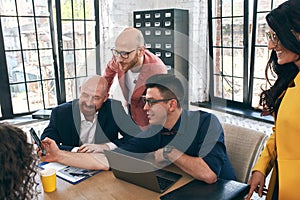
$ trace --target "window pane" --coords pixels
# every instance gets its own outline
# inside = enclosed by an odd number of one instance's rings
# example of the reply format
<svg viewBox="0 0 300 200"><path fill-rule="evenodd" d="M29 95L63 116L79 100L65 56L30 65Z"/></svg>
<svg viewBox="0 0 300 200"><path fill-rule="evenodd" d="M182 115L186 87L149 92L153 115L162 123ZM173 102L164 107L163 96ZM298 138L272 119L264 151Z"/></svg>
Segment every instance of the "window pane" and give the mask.
<svg viewBox="0 0 300 200"><path fill-rule="evenodd" d="M74 29L75 33L75 48L77 49L81 48L85 48L85 35L84 22L82 21L75 21L74 23L75 31Z"/></svg>
<svg viewBox="0 0 300 200"><path fill-rule="evenodd" d="M215 17L219 17L221 12L220 11L221 5L221 1L219 0L212 0L212 9L213 7L212 11L212 15L213 19Z"/></svg>
<svg viewBox="0 0 300 200"><path fill-rule="evenodd" d="M222 49L220 48L215 48L213 49L214 53L214 72L212 73L216 74L220 74L222 69L221 70L223 59L222 61L223 57L222 55L221 57Z"/></svg>
<svg viewBox="0 0 300 200"><path fill-rule="evenodd" d="M57 106L56 93L55 84L55 80L51 80L47 81L43 81L44 97L45 104L45 108L49 108Z"/></svg>
<svg viewBox="0 0 300 200"><path fill-rule="evenodd" d="M39 48L52 48L51 37L50 26L49 19L47 18L37 18L36 20L37 26L38 40Z"/></svg>
<svg viewBox="0 0 300 200"><path fill-rule="evenodd" d="M264 85L266 85L266 81L263 77L263 79L254 79L253 84L253 90L252 105L255 109L256 108L259 106L259 102L260 96L258 95L260 95L262 91L261 88L264 88Z"/></svg>
<svg viewBox="0 0 300 200"><path fill-rule="evenodd" d="M16 10L15 1L6 1L5 3L3 2L0 3L0 14L3 15L12 15L16 16Z"/></svg>
<svg viewBox="0 0 300 200"><path fill-rule="evenodd" d="M243 40L244 35L243 30L244 32L244 24L243 20L245 19L242 18L234 18L233 21L233 30L234 28L233 33L233 46L238 47L242 47L244 46L243 42L244 38Z"/></svg>
<svg viewBox="0 0 300 200"><path fill-rule="evenodd" d="M22 48L25 49L35 49L37 48L36 39L36 31L34 23L33 18L19 18L20 25L21 39Z"/></svg>
<svg viewBox="0 0 300 200"><path fill-rule="evenodd" d="M228 47L232 47L232 24L231 19L230 19L227 18L222 20L222 32L223 36L222 41L223 44L221 45Z"/></svg>
<svg viewBox="0 0 300 200"><path fill-rule="evenodd" d="M73 41L73 36L72 31L73 33L72 24L72 23L68 21L69 22L63 21L62 24L62 31L63 47L65 49L69 49L74 48Z"/></svg>
<svg viewBox="0 0 300 200"><path fill-rule="evenodd" d="M267 63L267 62L269 58L269 52L267 48L265 47L256 47L255 50L255 66L254 77L263 78L265 77L265 70Z"/></svg>
<svg viewBox="0 0 300 200"><path fill-rule="evenodd" d="M12 51L14 52L6 52L6 57L8 72L9 77L9 81L10 83L23 82L24 80L23 70L22 63L22 58L21 53L17 51ZM21 77L20 75L21 72Z"/></svg>
<svg viewBox="0 0 300 200"><path fill-rule="evenodd" d="M256 40L256 44L259 45L267 45L266 32L267 30L268 32L269 28L265 19L266 13L258 13L257 16L257 25Z"/></svg>
<svg viewBox="0 0 300 200"><path fill-rule="evenodd" d="M16 2L17 6L16 4L18 11L18 15L21 16L33 16L33 10L32 1L30 0L27 1L23 0L17 0L17 4Z"/></svg>
<svg viewBox="0 0 300 200"><path fill-rule="evenodd" d="M62 19L71 19L72 17L72 9L71 0L65 0L61 1L61 10L63 10L63 12L61 12L61 15Z"/></svg>
<svg viewBox="0 0 300 200"><path fill-rule="evenodd" d="M43 107L43 101L42 88L40 82L32 82L27 84L28 92L28 98L30 111L33 111L44 108Z"/></svg>
<svg viewBox="0 0 300 200"><path fill-rule="evenodd" d="M244 61L244 54L243 56L244 50L242 49L234 49L233 66L233 76L242 77L243 77L244 73L244 69L243 65Z"/></svg>
<svg viewBox="0 0 300 200"><path fill-rule="evenodd" d="M217 97L223 98L223 93L222 89L223 91L222 86L223 88L222 80L222 76L215 75L214 78L214 85L215 83L214 87L215 85L214 90L214 96Z"/></svg>
<svg viewBox="0 0 300 200"><path fill-rule="evenodd" d="M67 79L65 80L66 92L66 101L70 101L76 98L76 88L75 79Z"/></svg>
<svg viewBox="0 0 300 200"><path fill-rule="evenodd" d="M79 50L81 51L76 51L76 76L87 76L86 69L86 59L85 50Z"/></svg>
<svg viewBox="0 0 300 200"><path fill-rule="evenodd" d="M221 34L221 19L215 19L217 20L212 20L213 26L214 27L215 27L213 38L213 45L217 46L221 46L221 38L220 40Z"/></svg>
<svg viewBox="0 0 300 200"><path fill-rule="evenodd" d="M223 78L222 84L223 82L223 96L224 94L223 98L230 100L232 100L232 94L233 86L231 77L225 76Z"/></svg>
<svg viewBox="0 0 300 200"><path fill-rule="evenodd" d="M257 11L259 12L266 11L270 11L271 9L271 5L272 1L268 0L267 1L261 0L256 0L258 1L257 3L258 7L257 5Z"/></svg>
<svg viewBox="0 0 300 200"><path fill-rule="evenodd" d="M233 3L234 1L233 12L233 16L243 16L244 14L243 15L244 9L244 0L234 0Z"/></svg>
<svg viewBox="0 0 300 200"><path fill-rule="evenodd" d="M28 65L38 65L38 51L36 50L26 50L28 51L23 51L23 55L24 63Z"/></svg>
<svg viewBox="0 0 300 200"><path fill-rule="evenodd" d="M39 1L34 1L35 11L36 16L50 16L50 13L48 11L48 4L47 0L37 0Z"/></svg>
<svg viewBox="0 0 300 200"><path fill-rule="evenodd" d="M64 51L64 66L65 74L65 78L73 78L75 76L74 59L74 52L72 51Z"/></svg>
<svg viewBox="0 0 300 200"><path fill-rule="evenodd" d="M234 101L243 102L243 78L233 78L234 84L232 90L233 88L233 95L234 95L233 99Z"/></svg>
<svg viewBox="0 0 300 200"><path fill-rule="evenodd" d="M44 79L50 79L55 77L54 70L53 59L52 50L40 50L40 62L42 77Z"/></svg>
<svg viewBox="0 0 300 200"><path fill-rule="evenodd" d="M9 56L13 56L8 59L7 60L8 71L11 78L10 79L10 83L24 82L24 71L23 67L22 58L21 52L13 52L9 54L11 55ZM14 61L10 59L14 59L15 57L15 60Z"/></svg>
<svg viewBox="0 0 300 200"><path fill-rule="evenodd" d="M20 48L20 42L19 38L18 25L17 18L13 17L1 17L2 28L4 40L5 41L4 46L5 46L5 50L19 50Z"/></svg>
<svg viewBox="0 0 300 200"><path fill-rule="evenodd" d="M95 23L93 20L92 22L88 21L89 22L86 22L87 29L86 38L86 44L87 48L95 48Z"/></svg>
<svg viewBox="0 0 300 200"><path fill-rule="evenodd" d="M36 64L32 63L24 63L25 67L26 79L26 81L35 81L40 79L40 77L39 68L37 62Z"/></svg>
<svg viewBox="0 0 300 200"><path fill-rule="evenodd" d="M96 50L92 49L94 50L87 50L87 65L88 75L96 74L96 67L97 69L96 63L96 59L95 54L96 56Z"/></svg>
<svg viewBox="0 0 300 200"><path fill-rule="evenodd" d="M74 19L84 19L84 14L83 1L85 0L75 0L71 1L73 2L73 9Z"/></svg>
<svg viewBox="0 0 300 200"><path fill-rule="evenodd" d="M232 7L231 0L225 0L221 1L222 3L222 14L223 18L225 16L232 16Z"/></svg>
<svg viewBox="0 0 300 200"><path fill-rule="evenodd" d="M15 114L27 112L29 111L28 109L27 100L26 89L25 84L18 84L14 85L11 85L10 87L12 99L13 113Z"/></svg>
<svg viewBox="0 0 300 200"><path fill-rule="evenodd" d="M223 49L224 54L223 59L224 59L223 66L223 73L224 75L228 75L232 76L233 72L232 71L232 49Z"/></svg>
<svg viewBox="0 0 300 200"><path fill-rule="evenodd" d="M96 20L95 19L94 6L94 0L85 0L85 11L86 19Z"/></svg>

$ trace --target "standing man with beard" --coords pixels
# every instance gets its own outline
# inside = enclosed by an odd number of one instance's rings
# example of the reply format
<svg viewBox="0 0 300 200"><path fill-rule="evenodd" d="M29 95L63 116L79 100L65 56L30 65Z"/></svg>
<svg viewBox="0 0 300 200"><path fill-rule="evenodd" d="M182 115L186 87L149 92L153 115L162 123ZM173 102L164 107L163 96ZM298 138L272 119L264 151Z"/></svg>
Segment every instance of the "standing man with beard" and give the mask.
<svg viewBox="0 0 300 200"><path fill-rule="evenodd" d="M155 74L166 74L167 70L165 65L160 58L155 55L145 48L144 43L144 38L142 34L139 30L132 27L128 27L122 31L115 41L115 46L112 50L113 58L107 65L104 76L108 83L108 87L110 88L113 82L115 76L117 75L122 92L125 99L127 103L128 110L134 122L143 129L147 127L149 124L146 113L143 109L144 104L142 97L146 91L145 83L147 79L151 76Z"/></svg>
<svg viewBox="0 0 300 200"><path fill-rule="evenodd" d="M129 139L131 136L126 134L124 130L132 135L139 132L140 130L132 121L125 112L120 101L109 99L107 80L97 74L86 79L80 87L80 98L60 105L53 109L51 114L50 123L45 129L41 137L42 140L47 137L53 139L60 149L76 152L101 152L105 149L110 149ZM118 139L118 132L124 137L122 139Z"/></svg>

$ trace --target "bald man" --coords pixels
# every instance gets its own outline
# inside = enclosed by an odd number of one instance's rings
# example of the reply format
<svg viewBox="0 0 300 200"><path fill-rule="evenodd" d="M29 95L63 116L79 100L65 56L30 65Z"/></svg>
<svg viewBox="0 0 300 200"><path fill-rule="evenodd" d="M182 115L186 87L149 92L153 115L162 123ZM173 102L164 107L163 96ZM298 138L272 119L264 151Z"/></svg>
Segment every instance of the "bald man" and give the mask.
<svg viewBox="0 0 300 200"><path fill-rule="evenodd" d="M125 112L120 101L108 99L108 85L106 79L98 75L94 75L87 78L80 87L80 98L60 105L53 109L51 114L50 123L45 129L41 137L42 140L47 137L53 139L57 144L60 149L76 152L93 152L96 148L98 152L104 149L109 149L114 148L127 140L133 136L140 130L134 123L130 124L132 121ZM118 136L118 132L123 136L120 140ZM103 144L96 147L91 144ZM126 134L124 130L131 134L131 135Z"/></svg>
<svg viewBox="0 0 300 200"><path fill-rule="evenodd" d="M113 58L107 65L104 76L108 83L108 87L110 88L116 75L117 75L122 92L124 97L127 102L127 106L130 114L135 123L143 129L147 127L149 123L146 113L143 109L144 105L142 98L146 91L145 82L151 76L155 74L166 74L167 70L165 64L161 60L161 59L146 49L144 45L144 38L141 31L132 27L128 27L121 32L115 41L115 46L112 50Z"/></svg>

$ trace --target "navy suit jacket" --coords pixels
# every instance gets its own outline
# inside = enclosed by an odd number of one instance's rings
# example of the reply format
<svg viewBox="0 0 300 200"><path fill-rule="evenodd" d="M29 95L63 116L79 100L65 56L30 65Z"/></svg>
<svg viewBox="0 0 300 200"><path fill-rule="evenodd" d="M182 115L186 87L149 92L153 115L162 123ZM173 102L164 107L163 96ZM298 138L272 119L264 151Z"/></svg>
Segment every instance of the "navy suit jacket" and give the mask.
<svg viewBox="0 0 300 200"><path fill-rule="evenodd" d="M96 128L95 139L95 143L97 144L109 142L113 142L118 146L124 143L133 136L135 136L141 130L134 123L130 117L126 114L120 101L109 99L103 103L98 113L98 122ZM62 104L56 107L52 110L49 125L45 129L42 135L41 134L41 139L48 137L52 139L56 142L60 149L67 150L71 151L73 147L79 147L82 143L79 136L81 123L80 119L79 100L77 99L72 101ZM118 133L120 133L124 138L118 139Z"/></svg>

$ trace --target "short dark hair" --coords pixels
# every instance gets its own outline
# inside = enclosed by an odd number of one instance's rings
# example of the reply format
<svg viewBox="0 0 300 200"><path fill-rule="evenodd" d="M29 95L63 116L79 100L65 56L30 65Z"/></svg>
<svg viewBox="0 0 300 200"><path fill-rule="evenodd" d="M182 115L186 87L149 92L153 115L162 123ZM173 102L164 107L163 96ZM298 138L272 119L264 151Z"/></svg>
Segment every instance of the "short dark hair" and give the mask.
<svg viewBox="0 0 300 200"><path fill-rule="evenodd" d="M156 74L147 79L146 84L146 89L155 87L159 89L164 98L172 98L176 99L179 103L184 99L184 88L182 83L181 80L174 75L172 74Z"/></svg>

